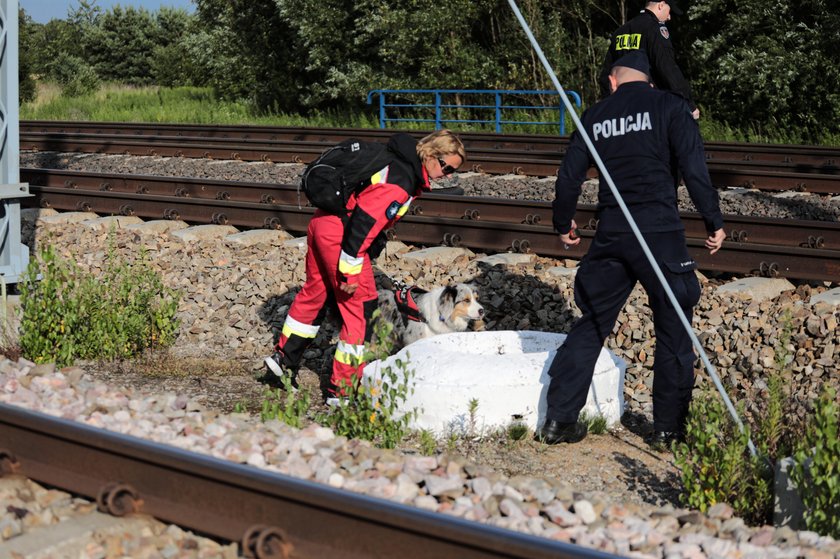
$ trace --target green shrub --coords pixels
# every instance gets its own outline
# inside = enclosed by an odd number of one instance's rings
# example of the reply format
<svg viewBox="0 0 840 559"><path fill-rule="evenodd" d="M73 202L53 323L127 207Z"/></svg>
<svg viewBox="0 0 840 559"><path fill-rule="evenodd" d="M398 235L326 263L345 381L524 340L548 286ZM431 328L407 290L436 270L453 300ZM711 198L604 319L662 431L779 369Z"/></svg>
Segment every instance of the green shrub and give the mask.
<svg viewBox="0 0 840 559"><path fill-rule="evenodd" d="M791 473L792 479L805 506L805 520L809 529L834 538L840 538L840 432L838 428L838 416L840 412L835 397L837 392L832 388L826 388L820 398L815 404L814 417L807 430L805 437L794 456L794 466Z"/></svg>
<svg viewBox="0 0 840 559"><path fill-rule="evenodd" d="M704 512L717 503L727 502L747 523L758 524L765 523L772 513L772 476L765 460L760 457L752 457L748 449L750 427L740 430L730 418L721 399L713 392L706 391L692 401L686 426L686 441L674 445L675 462L680 471L683 488L680 499L686 505Z"/></svg>
<svg viewBox="0 0 840 559"><path fill-rule="evenodd" d="M48 245L31 261L20 285L22 312L20 343L23 354L36 363L54 362L59 366L66 366L78 359L110 359L131 357L146 349L171 345L177 334L178 322L175 318L179 295L163 285L158 273L149 267L144 254L134 263L119 261L113 250L109 250L102 275L98 277L83 273L74 263L63 259Z"/></svg>
<svg viewBox="0 0 840 559"><path fill-rule="evenodd" d="M310 405L310 396L305 390L294 391L289 377L283 375L281 379L284 389L267 389L265 393L260 414L262 421L277 419L295 428L301 428Z"/></svg>

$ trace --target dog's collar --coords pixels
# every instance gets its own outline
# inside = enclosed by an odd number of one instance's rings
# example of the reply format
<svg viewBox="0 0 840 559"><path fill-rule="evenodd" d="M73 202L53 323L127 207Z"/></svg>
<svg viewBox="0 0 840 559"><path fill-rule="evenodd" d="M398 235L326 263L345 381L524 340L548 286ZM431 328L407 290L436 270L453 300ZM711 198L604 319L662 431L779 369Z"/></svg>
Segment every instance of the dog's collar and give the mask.
<svg viewBox="0 0 840 559"><path fill-rule="evenodd" d="M420 295L428 292L415 286L404 286L395 290L395 298L397 306L401 313L410 320L421 322L427 322L419 308L415 299L415 295ZM444 320L442 316L440 320Z"/></svg>

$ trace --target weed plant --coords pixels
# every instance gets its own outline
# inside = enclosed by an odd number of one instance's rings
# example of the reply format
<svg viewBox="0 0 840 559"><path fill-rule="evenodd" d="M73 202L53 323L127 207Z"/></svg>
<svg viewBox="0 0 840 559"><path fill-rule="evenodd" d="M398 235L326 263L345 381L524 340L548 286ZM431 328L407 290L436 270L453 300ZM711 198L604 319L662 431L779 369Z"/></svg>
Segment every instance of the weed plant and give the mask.
<svg viewBox="0 0 840 559"><path fill-rule="evenodd" d="M514 443L525 439L529 434L529 428L525 423L519 420L515 420L509 424L506 430L507 439Z"/></svg>
<svg viewBox="0 0 840 559"><path fill-rule="evenodd" d="M178 327L176 316L179 294L164 286L158 273L151 269L144 254L132 264L117 257L112 245L108 252L103 272L99 277L84 273L71 261L60 258L48 242L45 248L30 263L20 284L22 312L20 340L21 349L26 357L37 363L53 362L60 367L72 364L77 359L111 359L132 357L149 348L169 346L174 342Z"/></svg>
<svg viewBox="0 0 840 559"><path fill-rule="evenodd" d="M757 404L759 408L742 432L730 419L722 401L714 391L706 390L692 402L687 423L685 442L674 445L675 462L680 470L683 485L682 502L703 512L716 503L727 502L746 522L755 525L772 522L774 493L773 488L774 465L796 449L792 478L807 509L806 520L810 529L836 537L840 520L840 442L838 438L838 409L833 390L828 392L817 402L811 422L802 434L803 427L793 420L790 365L793 355L791 314L787 311L782 317L783 328L775 350L775 369L767 376L766 387ZM755 433L757 456L753 457L747 449L751 431ZM739 415L743 416L743 405L739 405Z"/></svg>
<svg viewBox="0 0 840 559"><path fill-rule="evenodd" d="M722 401L713 391L706 390L691 402L684 443L674 444L675 461L680 471L683 487L680 498L683 503L692 508L705 512L714 504L724 502L730 504L739 516L752 525L766 523L772 512L772 479L762 457L752 458L748 449L750 430L749 425L742 431L732 422Z"/></svg>
<svg viewBox="0 0 840 559"><path fill-rule="evenodd" d="M840 538L840 431L838 424L840 413L834 388L825 389L815 406L813 422L809 426L794 456L794 465L791 475L805 507L805 519L808 529L838 539Z"/></svg>
<svg viewBox="0 0 840 559"><path fill-rule="evenodd" d="M407 410L402 409L405 401L413 392L413 373L407 361L396 359L394 365L381 368L375 377L358 379L338 387L340 394L339 403L328 412L316 416L316 422L330 426L338 435L368 440L381 447L394 448L403 440L409 431L409 425L418 413L415 409ZM369 362L388 357L393 347L390 341L394 326L380 318L379 311L375 311L372 318L374 331L371 343L366 345L364 361Z"/></svg>
<svg viewBox="0 0 840 559"><path fill-rule="evenodd" d="M437 450L437 441L432 431L423 428L419 433L419 444L421 452L425 456L429 456L435 454Z"/></svg>
<svg viewBox="0 0 840 559"><path fill-rule="evenodd" d="M262 422L276 419L296 428L301 428L310 406L310 395L304 390L294 390L290 377L284 376L280 378L284 389L266 389L264 396L260 415Z"/></svg>
<svg viewBox="0 0 840 559"><path fill-rule="evenodd" d="M582 411L579 417L579 422L580 422L587 426L588 433L600 435L606 433L607 429L607 419L601 414L589 415L586 411Z"/></svg>

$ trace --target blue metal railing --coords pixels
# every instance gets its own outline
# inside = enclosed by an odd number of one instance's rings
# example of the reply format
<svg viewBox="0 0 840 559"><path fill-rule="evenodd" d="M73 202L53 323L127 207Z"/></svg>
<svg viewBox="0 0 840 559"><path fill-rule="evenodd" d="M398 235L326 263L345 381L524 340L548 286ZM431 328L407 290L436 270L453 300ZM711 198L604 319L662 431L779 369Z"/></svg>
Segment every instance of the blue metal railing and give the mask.
<svg viewBox="0 0 840 559"><path fill-rule="evenodd" d="M566 110L558 92L549 90L494 90L418 89L396 90L392 89L377 89L369 92L367 96L367 104L372 104L374 95L379 95L379 118L380 128L386 128L388 122L423 122L434 123L436 129L441 129L444 124L457 123L471 123L494 124L496 133L501 133L503 125L519 124L524 125L541 125L558 126L560 135L565 135ZM507 120L503 118L504 112L509 110L526 111L558 111L558 119L553 121L537 120ZM557 105L539 105L504 104L503 96L526 96L529 95L557 97ZM476 109L475 114L482 110L493 110L493 118L482 119L476 118L472 119L446 118L452 111L459 109ZM434 109L434 118L389 117L388 109L405 109L415 111ZM393 95L404 98L406 94L429 94L433 96L434 103L387 102L386 95ZM459 101L463 100L464 96L477 96L480 100L473 103L460 103L445 102L447 96L459 96ZM581 108L581 98L576 92L566 90L567 95L573 100L577 107ZM479 104L482 97L492 96L494 104Z"/></svg>

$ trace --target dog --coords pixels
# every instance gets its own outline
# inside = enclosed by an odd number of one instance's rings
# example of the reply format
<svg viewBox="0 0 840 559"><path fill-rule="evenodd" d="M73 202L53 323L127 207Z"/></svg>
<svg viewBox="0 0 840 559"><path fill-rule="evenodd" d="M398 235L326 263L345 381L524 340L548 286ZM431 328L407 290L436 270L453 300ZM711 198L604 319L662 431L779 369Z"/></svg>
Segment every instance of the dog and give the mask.
<svg viewBox="0 0 840 559"><path fill-rule="evenodd" d="M473 331L483 329L484 308L479 302L476 290L468 284L458 283L428 291L414 287L396 286L392 289L379 289L378 294L378 304L382 319L394 325L392 336L393 350L395 352L416 341L439 334L465 331L472 327Z"/></svg>

